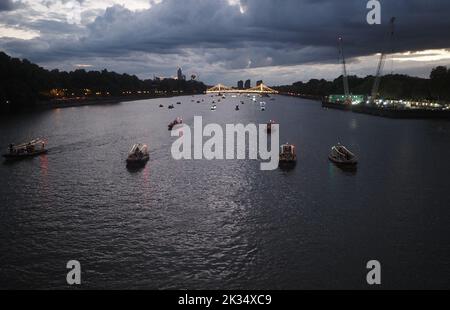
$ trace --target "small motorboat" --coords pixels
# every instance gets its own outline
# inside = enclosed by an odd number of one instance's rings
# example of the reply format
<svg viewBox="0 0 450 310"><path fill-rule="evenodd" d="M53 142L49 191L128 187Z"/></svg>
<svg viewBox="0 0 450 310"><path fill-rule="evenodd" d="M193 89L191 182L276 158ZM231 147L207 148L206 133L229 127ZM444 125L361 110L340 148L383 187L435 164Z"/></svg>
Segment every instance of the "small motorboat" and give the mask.
<svg viewBox="0 0 450 310"><path fill-rule="evenodd" d="M211 111L216 111L217 107L218 106L214 105L211 107Z"/></svg>
<svg viewBox="0 0 450 310"><path fill-rule="evenodd" d="M296 146L289 144L285 144L280 147L280 153L279 164L282 165L295 165L297 162Z"/></svg>
<svg viewBox="0 0 450 310"><path fill-rule="evenodd" d="M181 102L177 102L177 105L181 105Z"/></svg>
<svg viewBox="0 0 450 310"><path fill-rule="evenodd" d="M172 131L175 126L183 124L183 119L180 117L177 118L172 122L168 125L168 130L171 131Z"/></svg>
<svg viewBox="0 0 450 310"><path fill-rule="evenodd" d="M149 155L148 146L144 144L135 144L130 151L126 160L127 166L139 166L144 165L148 162L150 158Z"/></svg>
<svg viewBox="0 0 450 310"><path fill-rule="evenodd" d="M159 107L162 108L165 106L161 104L160 103Z"/></svg>
<svg viewBox="0 0 450 310"><path fill-rule="evenodd" d="M46 144L45 140L38 138L40 139L35 139L27 143L20 144L18 145L10 144L8 149L8 153L4 154L3 157L7 160L17 160L25 158L28 158L40 155L46 154L49 152L46 148Z"/></svg>
<svg viewBox="0 0 450 310"><path fill-rule="evenodd" d="M169 104L168 109L174 109L174 105L172 105L174 104L170 105Z"/></svg>
<svg viewBox="0 0 450 310"><path fill-rule="evenodd" d="M272 132L272 128L273 130L272 126L276 123L272 120L270 120L267 124L267 133L271 134Z"/></svg>
<svg viewBox="0 0 450 310"><path fill-rule="evenodd" d="M350 151L344 146L340 144L336 145L338 146L333 146L329 155L329 160L337 165L344 166L354 167L358 164L358 160L357 156Z"/></svg>
<svg viewBox="0 0 450 310"><path fill-rule="evenodd" d="M266 103L264 102L260 102L260 107L261 111L265 111L266 109Z"/></svg>
<svg viewBox="0 0 450 310"><path fill-rule="evenodd" d="M240 109L239 105L236 105L235 110L237 111L241 110Z"/></svg>
<svg viewBox="0 0 450 310"><path fill-rule="evenodd" d="M241 101L241 104L244 105L246 103L243 101Z"/></svg>

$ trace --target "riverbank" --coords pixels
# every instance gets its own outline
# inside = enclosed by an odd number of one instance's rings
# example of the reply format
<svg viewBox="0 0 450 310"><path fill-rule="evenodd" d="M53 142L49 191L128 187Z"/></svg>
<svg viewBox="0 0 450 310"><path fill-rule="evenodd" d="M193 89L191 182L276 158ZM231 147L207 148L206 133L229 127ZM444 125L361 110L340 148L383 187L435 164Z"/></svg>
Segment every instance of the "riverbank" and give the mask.
<svg viewBox="0 0 450 310"><path fill-rule="evenodd" d="M322 101L322 107L332 109L342 110L344 111L362 114L366 114L374 116L390 118L397 119L450 119L450 110L442 109L409 108L403 108L384 107L364 105L363 104L357 105L347 105L338 103L334 103L326 101Z"/></svg>
<svg viewBox="0 0 450 310"><path fill-rule="evenodd" d="M17 109L12 106L5 106L1 107L0 111L3 113L20 113L54 109L75 107L95 105L109 105L127 102L142 100L156 99L161 98L170 98L175 97L186 96L199 95L194 93L184 93L182 94L168 94L136 95L129 96L107 97L100 97L68 99L62 99L43 101L39 101L34 105Z"/></svg>
<svg viewBox="0 0 450 310"><path fill-rule="evenodd" d="M280 92L279 95L291 97L295 97L305 99L320 101L322 100L322 97L320 96L310 95L294 93L284 92Z"/></svg>

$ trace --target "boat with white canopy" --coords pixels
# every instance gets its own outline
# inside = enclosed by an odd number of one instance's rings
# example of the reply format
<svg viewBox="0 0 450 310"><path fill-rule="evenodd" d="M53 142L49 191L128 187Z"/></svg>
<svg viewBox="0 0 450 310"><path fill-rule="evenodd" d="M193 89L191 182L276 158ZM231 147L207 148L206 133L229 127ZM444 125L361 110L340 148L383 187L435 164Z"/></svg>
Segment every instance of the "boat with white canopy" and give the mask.
<svg viewBox="0 0 450 310"><path fill-rule="evenodd" d="M7 153L3 154L3 157L7 160L15 160L32 157L48 153L48 151L46 148L46 140L39 138L31 141L30 142L17 145L11 144L9 145Z"/></svg>
<svg viewBox="0 0 450 310"><path fill-rule="evenodd" d="M128 155L126 162L128 166L144 165L148 162L150 158L149 155L148 146L144 144L135 144L131 149Z"/></svg>

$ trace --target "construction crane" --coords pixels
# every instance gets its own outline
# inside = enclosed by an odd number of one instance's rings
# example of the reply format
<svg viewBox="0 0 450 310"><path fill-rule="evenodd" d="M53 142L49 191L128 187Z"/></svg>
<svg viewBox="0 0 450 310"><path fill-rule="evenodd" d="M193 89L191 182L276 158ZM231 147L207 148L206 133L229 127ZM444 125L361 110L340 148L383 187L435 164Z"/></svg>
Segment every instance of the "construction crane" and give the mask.
<svg viewBox="0 0 450 310"><path fill-rule="evenodd" d="M385 62L387 56L387 52L385 51L384 50L381 54L377 69L377 72L375 78L374 84L372 89L371 98L371 103L375 105L375 100L377 99L381 81L381 77L383 70ZM390 40L392 41L395 31L395 22L396 18L392 17L390 21Z"/></svg>
<svg viewBox="0 0 450 310"><path fill-rule="evenodd" d="M341 37L339 37L339 51L341 58L342 56L343 74L344 91L345 97L345 101L347 102L350 98L350 94L349 87L347 70L343 44L343 38Z"/></svg>

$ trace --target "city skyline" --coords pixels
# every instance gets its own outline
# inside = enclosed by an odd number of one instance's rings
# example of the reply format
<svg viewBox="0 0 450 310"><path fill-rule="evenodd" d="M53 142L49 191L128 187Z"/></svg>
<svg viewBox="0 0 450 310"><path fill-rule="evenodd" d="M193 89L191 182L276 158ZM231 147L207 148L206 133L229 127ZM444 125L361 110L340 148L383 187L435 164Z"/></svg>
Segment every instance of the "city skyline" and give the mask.
<svg viewBox="0 0 450 310"><path fill-rule="evenodd" d="M147 0L55 1L5 0L0 4L0 49L14 57L26 58L48 69L73 70L80 68L88 70L99 70L106 69L120 73L134 74L143 79L159 76L173 76L173 63L183 64L184 72L198 72L205 83L212 85L218 83L233 85L244 76L254 81L262 79L269 85L279 85L316 78L334 79L341 74L337 49L337 37L343 35L348 62L349 74L362 76L373 75L376 69L379 51L386 48L387 22L391 16L397 16L398 26L394 48L396 52L387 65L386 70L427 78L432 68L441 65L447 65L450 60L450 42L445 32L450 26L445 14L450 8L448 1L435 1L428 3L421 1L397 1L395 5L391 3L382 3L382 25L369 26L366 22L367 10L363 1L336 2L327 0L316 4L309 1L284 1L280 4L273 1L237 0L187 1L163 0L153 1ZM413 17L408 12L410 6L416 9ZM205 12L216 12L216 19Z"/></svg>

